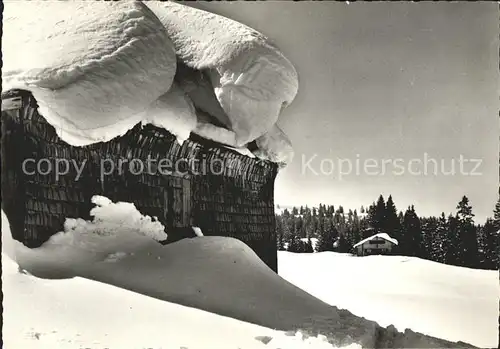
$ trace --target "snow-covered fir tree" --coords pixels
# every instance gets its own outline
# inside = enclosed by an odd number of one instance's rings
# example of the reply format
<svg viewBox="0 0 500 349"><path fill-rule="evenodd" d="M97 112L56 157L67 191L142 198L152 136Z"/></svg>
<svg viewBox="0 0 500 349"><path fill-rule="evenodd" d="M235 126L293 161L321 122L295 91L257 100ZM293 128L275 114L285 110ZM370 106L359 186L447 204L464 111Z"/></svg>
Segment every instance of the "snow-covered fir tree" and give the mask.
<svg viewBox="0 0 500 349"><path fill-rule="evenodd" d="M472 212L472 207L469 203L467 196L463 196L461 201L457 205L458 234L459 238L458 253L460 264L466 266L477 266L478 262L478 253L477 230L474 224L474 215Z"/></svg>

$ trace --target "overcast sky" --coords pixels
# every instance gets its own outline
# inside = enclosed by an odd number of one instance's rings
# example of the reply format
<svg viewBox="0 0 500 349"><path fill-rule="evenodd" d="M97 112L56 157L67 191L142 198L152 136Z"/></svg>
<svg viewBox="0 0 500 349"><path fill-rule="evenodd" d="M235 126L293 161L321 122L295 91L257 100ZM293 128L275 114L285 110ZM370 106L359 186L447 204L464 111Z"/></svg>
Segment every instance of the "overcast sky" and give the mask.
<svg viewBox="0 0 500 349"><path fill-rule="evenodd" d="M194 6L221 14L251 26L272 38L297 68L300 80L299 95L278 121L293 142L296 154L293 162L279 174L276 184L276 204L313 205L324 203L354 208L369 204L382 194L386 197L391 193L399 210L413 203L418 214L427 215L455 212L456 205L464 194L470 198L478 223L491 215L498 192L498 80L498 5L494 3L414 3L406 2L384 3L290 2L200 2ZM339 175L340 165L346 173L352 167L351 174ZM455 162L455 174L450 174L452 162ZM460 166L460 157L467 161ZM427 160L427 175L424 164Z"/></svg>

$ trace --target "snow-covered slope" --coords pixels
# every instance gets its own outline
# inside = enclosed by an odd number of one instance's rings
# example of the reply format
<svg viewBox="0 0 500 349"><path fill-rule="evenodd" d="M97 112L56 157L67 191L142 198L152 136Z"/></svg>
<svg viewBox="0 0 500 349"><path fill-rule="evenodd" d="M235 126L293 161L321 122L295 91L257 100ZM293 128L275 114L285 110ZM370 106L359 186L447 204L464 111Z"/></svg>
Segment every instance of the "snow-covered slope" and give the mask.
<svg viewBox="0 0 500 349"><path fill-rule="evenodd" d="M356 315L376 321L383 326L394 325L401 331L407 328L430 335L454 341L463 341L485 348L492 348L498 346L498 300L500 296L500 288L498 282L498 272L472 269L451 266L415 258L395 256L377 256L359 257L331 252L324 252L312 254L297 254L286 252L279 252L278 269L281 276L315 296L330 304L343 309L348 309Z"/></svg>
<svg viewBox="0 0 500 349"><path fill-rule="evenodd" d="M312 336L298 332L283 332L184 306L106 284L75 276L86 271L98 269L106 270L109 265L128 279L128 288L134 288L134 283L146 280L138 278L138 273L149 275L148 287L157 289L150 294L157 297L159 293L171 289L180 294L184 291L197 297L200 304L213 301L217 294L208 295L210 278L200 277L201 272L212 278L214 283L219 282L217 273L221 271L220 258L229 257L232 244L239 247L238 252L250 253L234 240L221 238L207 239L200 237L193 240L202 243L192 245L188 251L182 248L177 254L173 248L159 255L157 249L149 249L145 245L160 247L154 240L164 240L163 227L152 219L141 215L132 204L124 203L113 204L103 197L95 197L94 221L68 220L66 226L67 233L58 234L40 248L31 250L12 240L6 217L2 211L2 284L4 313L3 339L6 348L118 348L122 349L151 348L218 348L287 348L308 349L334 348L324 336ZM219 291L218 295L227 305L237 307L233 302L259 302L257 298L235 298L229 302L227 296ZM171 271L167 274L157 275L160 264ZM209 260L214 259L213 270L207 269ZM349 349L358 349L359 345L349 345ZM227 266L232 266L231 261L224 260ZM26 269L44 278L33 276ZM208 254L218 252L211 259ZM228 285L219 283L219 289ZM182 264L188 264L188 268L181 268ZM136 268L127 269L134 263Z"/></svg>
<svg viewBox="0 0 500 349"><path fill-rule="evenodd" d="M29 249L12 239L6 218L2 211L2 236L4 252L18 263L21 268L38 277L57 279L72 277L81 277L101 282L161 300L200 309L278 330L289 331L301 330L308 334L323 334L337 346L356 344L372 347L458 347L454 344L412 333L397 333L394 328L383 329L373 322L354 315L347 311L332 307L281 278L272 271L243 243L235 239L220 237L198 237L163 246L154 240L163 240L163 228L151 218L141 216L132 204L120 203L114 204L101 197L95 197L96 208L92 212L95 219L91 222L80 220L67 220L66 231L55 235L39 248ZM18 317L17 313L10 313L12 318ZM52 301L57 303L57 297L53 296ZM73 326L85 326L77 323Z"/></svg>
<svg viewBox="0 0 500 349"><path fill-rule="evenodd" d="M265 349L292 348L301 349L335 348L321 337L304 338L300 333L285 333L199 310L159 300L105 284L81 278L58 280L41 279L18 270L18 265L2 252L3 327L3 338L4 348L41 349L79 349L83 348L102 349L106 348L127 349L155 348L174 349L178 348L199 349L215 348L220 349ZM348 349L356 349L360 346L352 345Z"/></svg>

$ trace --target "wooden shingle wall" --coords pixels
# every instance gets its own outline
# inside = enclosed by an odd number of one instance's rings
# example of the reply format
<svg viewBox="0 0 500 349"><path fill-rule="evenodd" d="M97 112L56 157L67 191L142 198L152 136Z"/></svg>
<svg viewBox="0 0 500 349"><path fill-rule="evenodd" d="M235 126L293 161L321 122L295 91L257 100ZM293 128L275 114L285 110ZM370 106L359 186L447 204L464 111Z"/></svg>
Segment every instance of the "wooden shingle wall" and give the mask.
<svg viewBox="0 0 500 349"><path fill-rule="evenodd" d="M73 147L62 141L53 129L37 111L36 102L31 94L25 91L10 91L2 95L2 99L21 98L20 107L2 111L2 206L9 220L13 237L31 247L38 247L52 235L62 230L66 218L78 218L91 219L89 213L92 208L91 196L102 195L113 201L133 202L141 213L156 217L165 225L167 234L174 233L177 228L199 226L205 235L229 236L245 241L272 269L277 270L273 191L277 170L276 164L247 157L213 142L194 136L180 145L172 134L151 125L135 127L122 137L118 137L108 142L81 147ZM69 172L56 178L54 173L42 174L33 166L24 168L33 174L27 175L22 168L23 161L31 158L35 160L48 159L54 167L56 159L68 159L80 165L85 163L81 177L76 181L77 171L70 165ZM167 159L172 165L186 159L186 166L180 166L168 174L161 173L153 165L152 172L128 165L134 158L145 164L154 160ZM103 175L111 162L116 169Z"/></svg>

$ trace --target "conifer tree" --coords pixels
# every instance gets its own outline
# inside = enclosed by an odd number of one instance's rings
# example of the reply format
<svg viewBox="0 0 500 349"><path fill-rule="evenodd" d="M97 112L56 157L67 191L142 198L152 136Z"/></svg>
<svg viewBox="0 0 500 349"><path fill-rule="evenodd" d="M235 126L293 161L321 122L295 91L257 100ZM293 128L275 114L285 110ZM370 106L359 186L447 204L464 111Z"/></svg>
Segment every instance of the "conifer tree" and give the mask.
<svg viewBox="0 0 500 349"><path fill-rule="evenodd" d="M317 237L319 236L318 217L318 211L316 207L313 207L312 212L311 226L312 236Z"/></svg>
<svg viewBox="0 0 500 349"><path fill-rule="evenodd" d="M346 232L347 226L345 219L345 217L342 209L338 209L334 214L332 221L333 226L337 229L340 234L342 234Z"/></svg>
<svg viewBox="0 0 500 349"><path fill-rule="evenodd" d="M493 220L492 222L494 226L497 230L500 230L500 195L495 206L494 211Z"/></svg>
<svg viewBox="0 0 500 349"><path fill-rule="evenodd" d="M295 224L295 235L300 238L305 238L307 237L306 232L306 230L304 226L304 219L300 216L294 218Z"/></svg>
<svg viewBox="0 0 500 349"><path fill-rule="evenodd" d="M300 241L295 235L291 235L287 250L290 252L292 252L296 253L301 252L300 250L301 246L300 245Z"/></svg>
<svg viewBox="0 0 500 349"><path fill-rule="evenodd" d="M391 195L390 194L387 201L385 211L385 218L383 230L387 233L392 237L399 241L401 237L401 224L397 214L397 211Z"/></svg>
<svg viewBox="0 0 500 349"><path fill-rule="evenodd" d="M467 197L468 196L463 196L457 207L458 232L459 240L459 247L458 254L461 265L469 267L477 267L478 263L478 256L477 233L473 218L472 208Z"/></svg>
<svg viewBox="0 0 500 349"><path fill-rule="evenodd" d="M458 222L456 217L450 214L448 217L447 227L448 225L448 232L446 242L446 253L445 258L446 264L455 265L459 265L459 247L460 249L459 243Z"/></svg>
<svg viewBox="0 0 500 349"><path fill-rule="evenodd" d="M344 234L340 234L338 238L338 240L336 244L336 250L341 253L348 253L350 252L353 245L349 242Z"/></svg>
<svg viewBox="0 0 500 349"><path fill-rule="evenodd" d="M356 210L354 210L353 213L353 218L352 229L351 234L352 234L351 238L351 242L353 245L361 240L361 221L358 215Z"/></svg>
<svg viewBox="0 0 500 349"><path fill-rule="evenodd" d="M351 246L362 240L361 237L361 235L360 226L353 226L351 234L352 234L350 241Z"/></svg>
<svg viewBox="0 0 500 349"><path fill-rule="evenodd" d="M276 232L277 248L280 252L281 251L285 250L284 245L285 241L284 236L283 221L283 217L281 216L276 216Z"/></svg>
<svg viewBox="0 0 500 349"><path fill-rule="evenodd" d="M376 204L374 201L368 208L366 212L367 213L366 218L366 222L368 227L376 229L375 228L375 227L377 224L376 219L377 221L376 212Z"/></svg>
<svg viewBox="0 0 500 349"><path fill-rule="evenodd" d="M428 217L426 218L420 218L422 233L422 241L420 253L419 257L433 260L433 256L434 242L436 238L436 234L438 223L437 217Z"/></svg>
<svg viewBox="0 0 500 349"><path fill-rule="evenodd" d="M382 195L380 195L377 201L375 208L375 212L373 224L373 227L377 233L385 232L384 227L386 219L386 206L385 201Z"/></svg>
<svg viewBox="0 0 500 349"><path fill-rule="evenodd" d="M318 252L325 251L334 251L334 244L339 236L338 232L329 218L323 218L323 222L319 224L321 228L320 233L318 238L317 249Z"/></svg>
<svg viewBox="0 0 500 349"><path fill-rule="evenodd" d="M405 213L403 223L403 231L402 238L400 244L400 252L408 256L421 256L422 236L420 221L414 209L414 207L412 204Z"/></svg>
<svg viewBox="0 0 500 349"><path fill-rule="evenodd" d="M288 250L291 241L294 234L293 229L293 224L292 217L290 213L287 209L285 209L282 215L281 226L282 231L283 229L283 245L286 250Z"/></svg>
<svg viewBox="0 0 500 349"><path fill-rule="evenodd" d="M500 269L500 238L499 231L495 225L494 219L488 219L483 227L481 227L481 240L480 238L482 252L481 257L481 267L485 269L489 269L494 270Z"/></svg>
<svg viewBox="0 0 500 349"><path fill-rule="evenodd" d="M311 211L306 205L304 212L303 222L304 228L305 233L306 237L313 237L314 235L314 231L312 221L312 216Z"/></svg>
<svg viewBox="0 0 500 349"><path fill-rule="evenodd" d="M399 211L398 216L398 220L399 218L400 225L402 225L404 220L404 213L401 211Z"/></svg>
<svg viewBox="0 0 500 349"><path fill-rule="evenodd" d="M350 226L351 225L353 224L353 218L354 214L352 210L350 208L347 215L347 222Z"/></svg>
<svg viewBox="0 0 500 349"><path fill-rule="evenodd" d="M437 262L444 263L446 262L446 257L448 253L447 249L448 247L447 241L448 235L448 222L443 211L438 220L435 233L434 238L432 242L431 253L431 259Z"/></svg>
<svg viewBox="0 0 500 349"><path fill-rule="evenodd" d="M320 203L318 207L318 216L324 216L324 212L323 205Z"/></svg>
<svg viewBox="0 0 500 349"><path fill-rule="evenodd" d="M358 226L359 229L360 220L360 216L359 218L356 208L353 212L353 224Z"/></svg>
<svg viewBox="0 0 500 349"><path fill-rule="evenodd" d="M310 236L307 240L307 242L305 246L304 251L306 253L313 253L314 251L314 250Z"/></svg>
<svg viewBox="0 0 500 349"><path fill-rule="evenodd" d="M334 205L329 205L326 211L327 215L330 217L334 215L335 211Z"/></svg>

